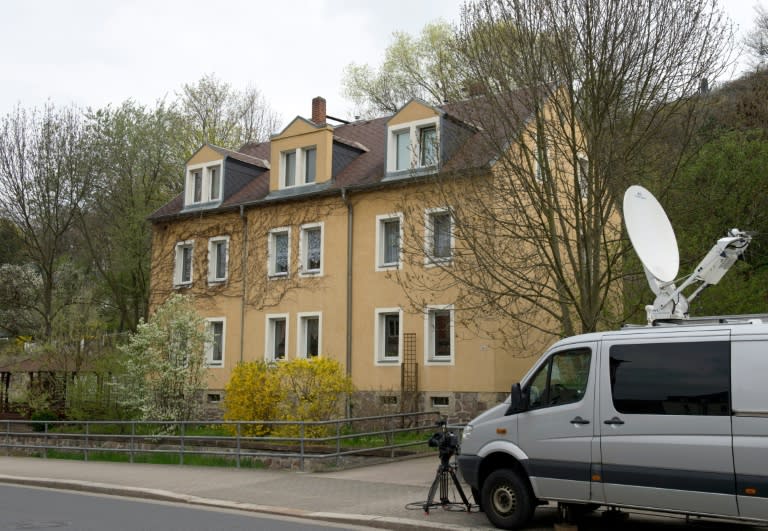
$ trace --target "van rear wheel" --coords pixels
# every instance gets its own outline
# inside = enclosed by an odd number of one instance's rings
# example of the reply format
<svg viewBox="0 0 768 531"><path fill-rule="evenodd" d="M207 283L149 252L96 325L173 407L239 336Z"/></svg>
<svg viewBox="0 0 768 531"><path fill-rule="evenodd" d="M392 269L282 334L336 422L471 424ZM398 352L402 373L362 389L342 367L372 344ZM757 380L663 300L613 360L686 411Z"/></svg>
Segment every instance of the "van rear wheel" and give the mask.
<svg viewBox="0 0 768 531"><path fill-rule="evenodd" d="M527 483L518 473L510 469L500 469L491 473L485 481L482 488L482 506L488 518L496 527L504 529L516 529L524 525L531 517L534 509L533 498Z"/></svg>

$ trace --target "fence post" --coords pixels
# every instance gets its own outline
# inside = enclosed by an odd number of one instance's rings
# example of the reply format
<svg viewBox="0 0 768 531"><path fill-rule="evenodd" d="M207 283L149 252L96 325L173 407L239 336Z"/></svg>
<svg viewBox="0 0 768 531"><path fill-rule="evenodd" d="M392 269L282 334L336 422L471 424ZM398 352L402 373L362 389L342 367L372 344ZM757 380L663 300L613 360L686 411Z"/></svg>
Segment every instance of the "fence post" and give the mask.
<svg viewBox="0 0 768 531"><path fill-rule="evenodd" d="M186 424L183 420L180 424L180 460L179 464L182 465L184 464L184 446L185 426Z"/></svg>
<svg viewBox="0 0 768 531"><path fill-rule="evenodd" d="M338 467L340 464L340 432L341 422L337 420L336 425L336 466Z"/></svg>
<svg viewBox="0 0 768 531"><path fill-rule="evenodd" d="M304 472L304 445L305 429L305 425L304 421L300 421L300 471Z"/></svg>
<svg viewBox="0 0 768 531"><path fill-rule="evenodd" d="M10 456L10 424L11 426L10 420L7 420L6 425L6 438L5 436L6 444L6 456Z"/></svg>
<svg viewBox="0 0 768 531"><path fill-rule="evenodd" d="M241 423L238 421L236 424L236 464L237 468L240 468L241 464Z"/></svg>
<svg viewBox="0 0 768 531"><path fill-rule="evenodd" d="M88 458L89 436L89 423L87 420L85 423L85 438L84 457L84 461L88 462Z"/></svg>
<svg viewBox="0 0 768 531"><path fill-rule="evenodd" d="M390 459L394 459L394 441L393 437L394 425L394 417L389 417L389 424L388 443L390 447Z"/></svg>
<svg viewBox="0 0 768 531"><path fill-rule="evenodd" d="M44 459L47 459L48 455L47 456L48 444L48 422L44 420L44 442L43 447L44 455Z"/></svg>
<svg viewBox="0 0 768 531"><path fill-rule="evenodd" d="M130 421L131 425L130 451L130 463L134 463L135 443L135 425L136 427L135 421Z"/></svg>

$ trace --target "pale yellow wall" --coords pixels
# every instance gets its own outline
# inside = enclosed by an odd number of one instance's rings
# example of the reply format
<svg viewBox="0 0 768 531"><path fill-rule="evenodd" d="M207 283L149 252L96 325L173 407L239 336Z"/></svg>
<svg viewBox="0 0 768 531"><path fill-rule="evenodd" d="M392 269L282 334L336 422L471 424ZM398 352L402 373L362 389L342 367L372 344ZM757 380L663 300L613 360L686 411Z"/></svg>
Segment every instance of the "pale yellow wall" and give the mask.
<svg viewBox="0 0 768 531"><path fill-rule="evenodd" d="M220 160L224 157L218 152L207 145L205 145L200 149L192 156L187 163L188 166L209 162L214 161Z"/></svg>
<svg viewBox="0 0 768 531"><path fill-rule="evenodd" d="M388 126L394 126L408 123L437 116L438 112L434 109L421 103L416 101L412 101L404 107L388 121Z"/></svg>
<svg viewBox="0 0 768 531"><path fill-rule="evenodd" d="M270 190L277 190L280 186L281 164L281 153L299 148L317 147L316 169L316 182L320 183L330 180L332 175L332 161L333 131L330 126L316 126L297 117L283 132L271 138L270 161L271 165L270 182Z"/></svg>

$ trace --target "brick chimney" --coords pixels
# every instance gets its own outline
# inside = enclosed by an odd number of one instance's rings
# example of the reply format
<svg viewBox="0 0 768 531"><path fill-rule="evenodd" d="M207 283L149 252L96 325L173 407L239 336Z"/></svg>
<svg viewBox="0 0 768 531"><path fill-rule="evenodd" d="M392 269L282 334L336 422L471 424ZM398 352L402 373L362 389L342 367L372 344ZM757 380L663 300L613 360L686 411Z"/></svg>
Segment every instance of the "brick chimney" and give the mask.
<svg viewBox="0 0 768 531"><path fill-rule="evenodd" d="M326 100L322 97L319 96L312 99L312 115L311 119L315 124L322 125L326 124Z"/></svg>

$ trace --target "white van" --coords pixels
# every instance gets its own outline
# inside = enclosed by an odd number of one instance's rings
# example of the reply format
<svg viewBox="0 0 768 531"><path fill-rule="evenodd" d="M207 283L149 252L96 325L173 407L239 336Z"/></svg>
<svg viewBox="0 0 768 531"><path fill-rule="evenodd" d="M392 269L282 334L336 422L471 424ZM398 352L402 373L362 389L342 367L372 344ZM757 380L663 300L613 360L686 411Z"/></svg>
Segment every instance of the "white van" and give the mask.
<svg viewBox="0 0 768 531"><path fill-rule="evenodd" d="M647 509L667 512L764 521L768 520L768 315L693 319L577 336L559 341L544 354L519 384L513 385L509 400L473 419L464 430L458 462L461 473L493 525L512 530L527 523L539 501L559 501L572 510L588 510L603 506Z"/></svg>

